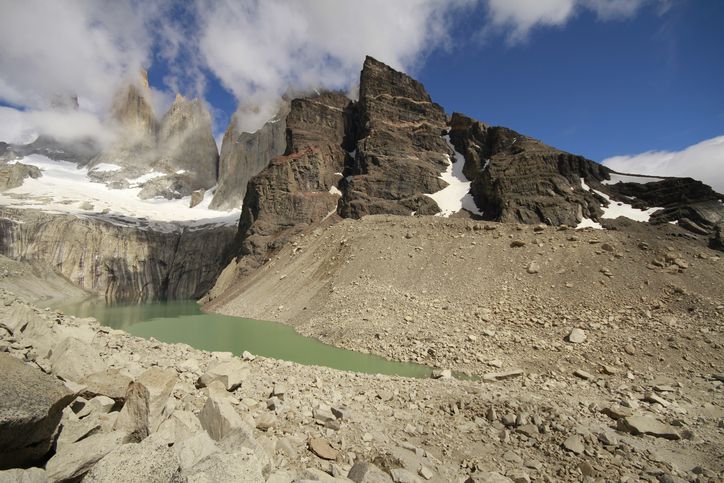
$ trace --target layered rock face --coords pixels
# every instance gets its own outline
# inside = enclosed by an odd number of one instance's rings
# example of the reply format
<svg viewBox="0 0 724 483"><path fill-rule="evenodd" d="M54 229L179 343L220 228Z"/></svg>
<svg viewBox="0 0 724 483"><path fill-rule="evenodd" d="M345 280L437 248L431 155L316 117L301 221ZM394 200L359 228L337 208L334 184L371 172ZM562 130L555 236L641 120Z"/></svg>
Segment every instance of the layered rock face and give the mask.
<svg viewBox="0 0 724 483"><path fill-rule="evenodd" d="M287 117L287 147L284 155L274 158L264 170L249 182L242 209L238 235L239 255L245 256L245 263L252 268L263 262L269 252L281 246L292 236L335 213L340 195L335 189L347 155L343 147L351 114L350 101L340 93L324 93L313 97L292 100L290 112Z"/></svg>
<svg viewBox="0 0 724 483"><path fill-rule="evenodd" d="M237 208L241 205L245 195L248 181L259 173L268 165L270 160L284 153L286 149L286 118L290 108L290 103L283 102L276 116L257 131L253 133L239 132L237 114L234 115L224 135L221 147L219 166L219 183L210 206L213 209L230 209Z"/></svg>
<svg viewBox="0 0 724 483"><path fill-rule="evenodd" d="M126 220L110 220L99 217L82 217L44 213L31 210L18 210L2 209L0 224L0 253L12 259L42 263L65 277L77 286L89 292L104 295L107 301L140 301L199 298L211 288L221 268L220 256L234 236L234 227L223 226L197 229L183 228L168 224L166 232L132 225Z"/></svg>
<svg viewBox="0 0 724 483"><path fill-rule="evenodd" d="M433 214L440 211L435 202L424 195L438 191L447 185L438 177L447 164L450 150L442 137L446 130L446 116L442 108L433 102L421 83L368 56L365 61L360 80L360 95L355 121L356 137L354 159L349 163L345 172L346 181L342 186L344 194L340 210L341 216L357 218L369 214Z"/></svg>
<svg viewBox="0 0 724 483"><path fill-rule="evenodd" d="M457 151L465 156L464 174L472 180L471 192L485 219L509 222L577 225L583 217L597 219L601 213L600 204L594 194L582 188L580 178L585 179L587 183L594 183L608 178L608 169L583 157L560 151L505 127L492 127L455 112L450 122L450 138Z"/></svg>
<svg viewBox="0 0 724 483"><path fill-rule="evenodd" d="M720 201L724 199L724 195L716 192L710 187L699 181L689 178L669 178L659 181L642 184L636 183L617 183L608 187L611 192L628 200L635 199L634 203L641 203L664 208L652 214L651 223L677 222L680 226L700 235L714 234L717 228L724 221L724 207Z"/></svg>

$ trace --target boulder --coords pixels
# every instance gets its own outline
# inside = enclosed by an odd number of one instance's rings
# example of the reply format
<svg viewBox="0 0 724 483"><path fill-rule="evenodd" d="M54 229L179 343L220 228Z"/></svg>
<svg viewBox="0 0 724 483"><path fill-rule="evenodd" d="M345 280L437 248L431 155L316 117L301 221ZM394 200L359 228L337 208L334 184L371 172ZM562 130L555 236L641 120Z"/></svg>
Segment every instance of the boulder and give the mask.
<svg viewBox="0 0 724 483"><path fill-rule="evenodd" d="M46 470L49 481L61 481L77 479L86 473L99 461L122 443L126 435L118 430L110 433L93 435L78 442L60 448L48 462L46 466Z"/></svg>
<svg viewBox="0 0 724 483"><path fill-rule="evenodd" d="M568 342L578 344L585 342L587 338L585 331L579 328L573 328L569 333L566 339Z"/></svg>
<svg viewBox="0 0 724 483"><path fill-rule="evenodd" d="M119 446L98 461L82 480L86 482L93 482L156 483L181 482L181 470L174 449L169 447L161 438L152 436L139 443L130 443Z"/></svg>
<svg viewBox="0 0 724 483"><path fill-rule="evenodd" d="M340 452L331 447L329 443L325 439L321 438L310 438L308 442L309 450L317 456L322 459L329 460L335 460Z"/></svg>
<svg viewBox="0 0 724 483"><path fill-rule="evenodd" d="M170 417L161 424L157 432L165 438L168 444L172 444L177 445L196 434L203 433L203 428L199 420L196 415L189 411L185 411L177 410L172 413Z"/></svg>
<svg viewBox="0 0 724 483"><path fill-rule="evenodd" d="M234 358L229 360L217 363L210 368L205 374L201 376L197 382L197 387L206 387L214 381L219 381L223 383L227 391L232 391L240 386L244 380L249 376L249 369L247 365L238 358Z"/></svg>
<svg viewBox="0 0 724 483"><path fill-rule="evenodd" d="M140 441L147 437L150 433L150 395L148 389L141 382L134 382L129 385L125 398L125 403L119 414L113 429L122 431L128 434L131 441Z"/></svg>
<svg viewBox="0 0 724 483"><path fill-rule="evenodd" d="M17 468L3 471L0 471L0 483L46 483L48 480L44 469L33 467L34 468L21 469Z"/></svg>
<svg viewBox="0 0 724 483"><path fill-rule="evenodd" d="M347 477L356 483L392 483L392 478L376 466L374 464L362 461L358 461L353 465L348 474Z"/></svg>
<svg viewBox="0 0 724 483"><path fill-rule="evenodd" d="M110 369L92 374L83 379L82 383L87 387L83 394L85 398L101 395L106 396L120 402L124 400L128 387L132 380L131 378L123 374L117 369Z"/></svg>
<svg viewBox="0 0 724 483"><path fill-rule="evenodd" d="M71 402L74 396L60 381L37 368L4 353L0 353L0 373L4 382L0 385L0 469L21 466L27 466L41 460L50 448L53 436L61 420L63 408Z"/></svg>
<svg viewBox="0 0 724 483"><path fill-rule="evenodd" d="M50 359L51 366L53 373L64 379L79 382L91 374L105 370L106 366L104 362L101 358L97 350L88 344L72 337L66 337L53 350Z"/></svg>
<svg viewBox="0 0 724 483"><path fill-rule="evenodd" d="M184 470L188 470L207 457L214 453L218 452L219 448L216 444L204 430L183 441L179 444L173 446L177 453L181 468Z"/></svg>
<svg viewBox="0 0 724 483"><path fill-rule="evenodd" d="M251 451L246 449L242 449L233 453L215 453L209 456L197 464L192 469L185 473L187 483L205 483L228 482L236 481L241 482L260 482L264 481L262 470L260 463Z"/></svg>
<svg viewBox="0 0 724 483"><path fill-rule="evenodd" d="M627 432L636 435L646 434L671 440L678 440L682 438L677 431L671 426L662 422L651 416L639 415L635 415L619 419L617 423L617 430Z"/></svg>
<svg viewBox="0 0 724 483"><path fill-rule="evenodd" d="M219 441L230 435L237 430L241 429L252 435L252 428L247 425L229 402L215 396L211 396L207 400L199 415L199 419L202 426L215 441Z"/></svg>
<svg viewBox="0 0 724 483"><path fill-rule="evenodd" d="M170 415L167 412L167 403L172 393L178 378L176 371L171 369L165 369L154 367L147 370L138 377L137 382L144 385L147 389L149 394L149 428L151 432L155 432L163 421Z"/></svg>

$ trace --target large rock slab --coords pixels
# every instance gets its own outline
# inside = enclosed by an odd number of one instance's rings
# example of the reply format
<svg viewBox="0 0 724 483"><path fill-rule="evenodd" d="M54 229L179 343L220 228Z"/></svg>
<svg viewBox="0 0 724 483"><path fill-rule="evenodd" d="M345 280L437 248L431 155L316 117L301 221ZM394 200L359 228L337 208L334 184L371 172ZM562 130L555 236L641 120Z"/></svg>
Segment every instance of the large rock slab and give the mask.
<svg viewBox="0 0 724 483"><path fill-rule="evenodd" d="M149 369L140 375L137 381L148 389L149 395L149 428L151 432L155 432L163 421L169 416L166 411L167 403L172 393L178 378L176 371L172 369L164 369L155 367Z"/></svg>
<svg viewBox="0 0 724 483"><path fill-rule="evenodd" d="M199 415L199 419L202 426L215 441L220 441L226 437L231 435L240 430L251 433L252 429L243 420L230 403L216 396L211 395L207 400Z"/></svg>
<svg viewBox="0 0 724 483"><path fill-rule="evenodd" d="M72 337L67 337L53 349L50 359L52 372L65 380L79 382L91 374L102 371L106 369L106 365L99 355L98 351L88 344Z"/></svg>
<svg viewBox="0 0 724 483"><path fill-rule="evenodd" d="M617 429L637 435L644 434L671 440L678 440L682 438L673 427L660 421L652 416L639 415L635 415L619 419L617 423Z"/></svg>
<svg viewBox="0 0 724 483"><path fill-rule="evenodd" d="M248 365L237 358L234 358L229 360L220 362L214 365L203 375L199 379L197 383L197 387L206 387L214 381L219 381L224 384L227 391L232 391L240 386L244 380L249 376L249 369Z"/></svg>
<svg viewBox="0 0 724 483"><path fill-rule="evenodd" d="M131 378L123 374L117 369L110 369L91 374L85 378L80 382L87 387L84 392L84 396L88 398L99 395L107 396L117 401L123 401L125 397L129 385L132 381Z"/></svg>
<svg viewBox="0 0 724 483"><path fill-rule="evenodd" d="M115 431L110 433L93 435L76 443L60 448L48 462L46 466L47 477L50 482L69 480L79 478L89 471L95 464L121 444L126 436L123 432Z"/></svg>
<svg viewBox="0 0 724 483"><path fill-rule="evenodd" d="M147 437L150 433L150 397L148 389L144 385L139 382L134 382L129 385L125 398L125 403L118 416L113 429L125 432L131 441L140 441Z"/></svg>
<svg viewBox="0 0 724 483"><path fill-rule="evenodd" d="M197 434L183 441L180 444L173 446L177 453L181 468L184 470L190 469L198 463L210 455L219 451L219 447L204 430Z"/></svg>
<svg viewBox="0 0 724 483"><path fill-rule="evenodd" d="M75 397L61 382L37 368L29 365L7 354L0 353L0 373L3 381L0 385L0 469L30 465L42 459L50 448L52 437L61 419L63 410Z"/></svg>
<svg viewBox="0 0 724 483"><path fill-rule="evenodd" d="M178 482L182 481L179 463L174 449L170 447L160 438L152 436L139 443L124 444L118 447L98 461L83 479L84 482L92 482L157 483Z"/></svg>

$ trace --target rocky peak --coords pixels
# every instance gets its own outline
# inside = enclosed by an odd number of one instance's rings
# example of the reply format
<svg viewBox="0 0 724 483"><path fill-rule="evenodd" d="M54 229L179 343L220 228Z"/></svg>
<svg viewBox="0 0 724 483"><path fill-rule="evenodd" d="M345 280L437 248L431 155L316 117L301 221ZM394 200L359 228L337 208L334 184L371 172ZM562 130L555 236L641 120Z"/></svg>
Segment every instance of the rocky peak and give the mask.
<svg viewBox="0 0 724 483"><path fill-rule="evenodd" d="M140 78L134 82L130 82L118 90L114 97L111 109L111 117L122 129L130 131L142 136L151 136L155 135L157 128L157 122L150 99L151 95L146 73L142 71Z"/></svg>
<svg viewBox="0 0 724 483"><path fill-rule="evenodd" d="M446 183L439 178L441 172L445 170L451 151L442 136L446 131L446 116L443 109L432 101L422 84L403 73L399 72L368 56L365 61L360 80L360 98L356 112L356 142L354 151L345 171L346 180L342 185L344 195L339 213L347 217L359 217L369 214L393 214L408 215L414 212L421 214L433 214L440 211L434 200L424 195L436 192L445 187Z"/></svg>
<svg viewBox="0 0 724 483"><path fill-rule="evenodd" d="M252 133L240 131L239 112L234 114L223 137L220 152L218 186L210 206L215 209L231 209L240 207L245 196L249 180L267 166L272 159L283 154L286 150L286 119L290 109L289 101L282 101L276 115L259 129Z"/></svg>

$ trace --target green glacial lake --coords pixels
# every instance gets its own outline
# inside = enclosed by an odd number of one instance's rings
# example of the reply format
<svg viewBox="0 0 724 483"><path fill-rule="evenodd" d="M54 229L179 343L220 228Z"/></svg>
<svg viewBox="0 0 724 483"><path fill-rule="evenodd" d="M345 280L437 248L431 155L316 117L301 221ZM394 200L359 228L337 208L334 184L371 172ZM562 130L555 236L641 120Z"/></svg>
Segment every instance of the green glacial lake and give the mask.
<svg viewBox="0 0 724 483"><path fill-rule="evenodd" d="M148 338L152 337L165 343L184 343L198 349L212 351L228 351L240 356L244 350L256 355L296 362L301 364L324 366L347 371L413 377L429 377L433 369L422 365L389 361L381 357L337 348L323 343L313 338L300 335L291 327L280 323L204 313L194 301L179 301L138 304L120 304L108 305L102 301L86 301L57 307L64 313L81 317L94 317L103 324L116 329L121 329L133 335Z"/></svg>

